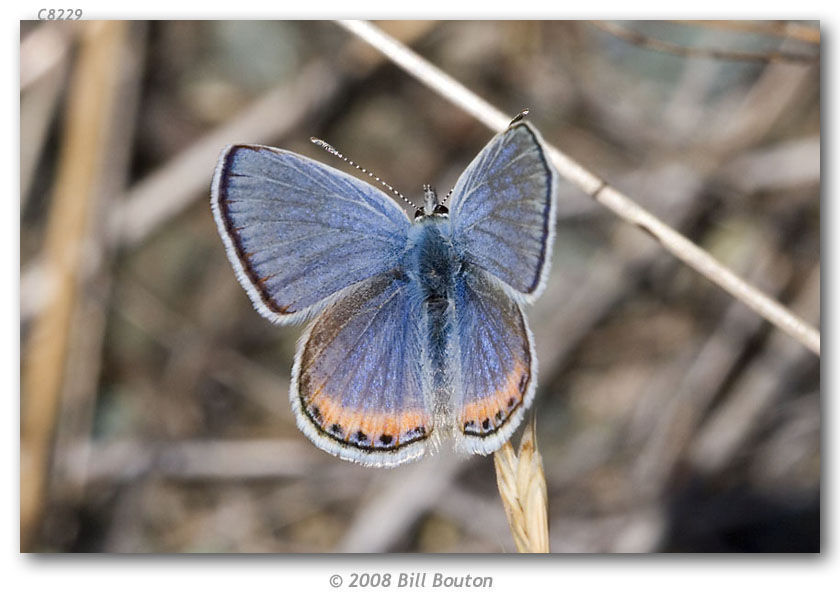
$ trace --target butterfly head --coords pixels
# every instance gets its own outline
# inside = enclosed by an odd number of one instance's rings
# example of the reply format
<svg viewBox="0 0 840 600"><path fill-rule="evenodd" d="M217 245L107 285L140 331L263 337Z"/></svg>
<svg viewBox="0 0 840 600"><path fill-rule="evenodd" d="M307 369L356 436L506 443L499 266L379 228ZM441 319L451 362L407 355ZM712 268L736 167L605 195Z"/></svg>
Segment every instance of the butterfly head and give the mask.
<svg viewBox="0 0 840 600"><path fill-rule="evenodd" d="M448 218L448 208L441 202L438 199L436 191L432 186L426 184L423 186L424 194L424 203L423 208L416 211L414 217L415 222L429 217Z"/></svg>

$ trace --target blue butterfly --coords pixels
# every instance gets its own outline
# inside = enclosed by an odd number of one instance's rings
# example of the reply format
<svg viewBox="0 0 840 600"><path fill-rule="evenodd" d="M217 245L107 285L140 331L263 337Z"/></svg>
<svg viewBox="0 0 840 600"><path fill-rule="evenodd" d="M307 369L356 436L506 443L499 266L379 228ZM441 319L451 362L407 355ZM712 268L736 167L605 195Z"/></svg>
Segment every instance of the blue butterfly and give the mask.
<svg viewBox="0 0 840 600"><path fill-rule="evenodd" d="M452 191L449 210L439 202L432 188L425 186L425 204L411 220L393 198L369 184L323 164L288 151L257 145L232 145L223 150L212 183L212 211L235 273L260 315L282 325L313 319L298 342L289 397L299 427L316 446L338 457L369 466L393 466L418 459L448 436L464 451L486 455L500 448L521 422L535 392L537 366L533 338L521 307L536 300L546 283L554 231L557 177L538 132L527 122L516 118L508 129L494 137L465 170Z"/></svg>

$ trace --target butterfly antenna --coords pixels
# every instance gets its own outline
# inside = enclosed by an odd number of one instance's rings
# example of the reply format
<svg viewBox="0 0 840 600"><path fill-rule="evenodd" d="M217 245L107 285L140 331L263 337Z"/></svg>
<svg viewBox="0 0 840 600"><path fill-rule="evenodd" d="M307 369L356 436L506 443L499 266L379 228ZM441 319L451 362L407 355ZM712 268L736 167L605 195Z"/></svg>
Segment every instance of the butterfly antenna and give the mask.
<svg viewBox="0 0 840 600"><path fill-rule="evenodd" d="M409 200L401 193L386 182L345 156L328 143L316 137L311 137L310 141L331 154L336 156L374 180L381 186L385 188L405 202L417 211L421 209Z"/></svg>
<svg viewBox="0 0 840 600"><path fill-rule="evenodd" d="M454 188L451 188L447 194L445 196L441 202L441 204L445 204L449 199L454 190Z"/></svg>

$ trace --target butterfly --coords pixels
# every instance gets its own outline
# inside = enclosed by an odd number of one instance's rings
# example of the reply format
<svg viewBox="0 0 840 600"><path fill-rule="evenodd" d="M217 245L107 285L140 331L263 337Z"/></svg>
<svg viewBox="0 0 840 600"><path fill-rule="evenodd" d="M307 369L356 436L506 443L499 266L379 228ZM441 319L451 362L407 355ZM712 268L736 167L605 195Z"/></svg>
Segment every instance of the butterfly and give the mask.
<svg viewBox="0 0 840 600"><path fill-rule="evenodd" d="M430 186L424 186L424 203L411 220L395 199L372 185L322 163L285 150L259 145L231 145L222 151L212 182L211 207L219 232L238 279L259 313L277 325L311 320L297 344L289 396L298 427L318 447L335 456L368 466L394 466L421 458L448 437L467 453L489 454L501 447L519 425L535 394L537 366L533 337L522 308L537 299L546 284L553 238L558 177L537 130L520 116L485 146L456 182L448 209Z"/></svg>

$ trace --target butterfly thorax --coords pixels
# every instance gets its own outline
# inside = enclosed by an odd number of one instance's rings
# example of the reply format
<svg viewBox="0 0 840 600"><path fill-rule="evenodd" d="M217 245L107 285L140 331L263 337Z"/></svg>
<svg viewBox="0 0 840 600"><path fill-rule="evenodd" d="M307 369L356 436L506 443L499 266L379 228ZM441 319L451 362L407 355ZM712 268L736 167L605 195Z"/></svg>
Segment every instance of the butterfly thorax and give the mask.
<svg viewBox="0 0 840 600"><path fill-rule="evenodd" d="M454 288L454 277L458 270L460 263L450 240L450 224L447 216L427 216L414 223L409 237L413 243L407 255L408 271L416 274L416 280L420 288L425 304L429 308L448 303L451 299Z"/></svg>

